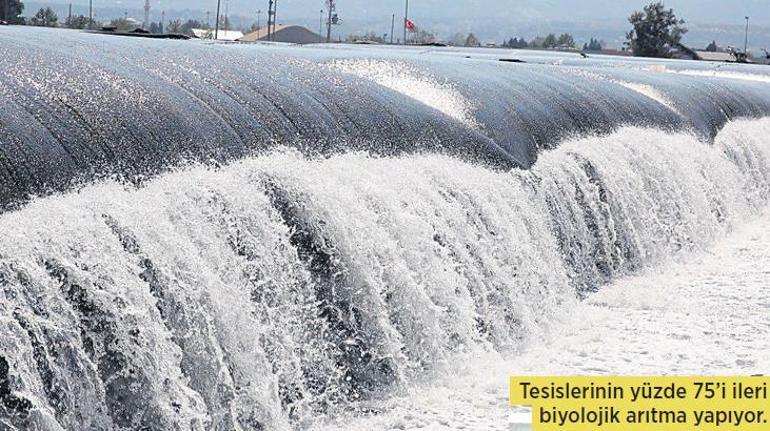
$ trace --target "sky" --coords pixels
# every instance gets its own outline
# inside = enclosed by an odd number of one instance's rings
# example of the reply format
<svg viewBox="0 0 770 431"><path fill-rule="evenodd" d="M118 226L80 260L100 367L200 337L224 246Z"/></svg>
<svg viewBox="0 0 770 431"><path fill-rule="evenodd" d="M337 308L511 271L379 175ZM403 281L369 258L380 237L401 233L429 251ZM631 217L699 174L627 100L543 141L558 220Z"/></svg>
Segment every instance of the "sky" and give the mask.
<svg viewBox="0 0 770 431"><path fill-rule="evenodd" d="M448 38L457 33L475 32L482 39L497 41L516 36L531 38L538 34L570 32L579 40L595 37L602 38L611 45L619 45L628 27L627 16L648 2L639 0L410 0L410 17L418 26L434 32L441 38ZM694 45L701 45L715 39L722 44L742 45L746 15L750 16L751 45L758 48L770 45L770 0L670 0L665 3L687 22L691 32L684 40ZM337 10L343 24L335 29L335 33L346 34L373 31L380 34L390 31L391 16L396 13L397 28L404 13L404 0L337 0ZM279 24L302 24L317 31L320 10L324 8L325 0L278 0ZM159 20L161 10L165 10L167 16L183 18L205 18L205 11L215 11L217 0L151 0L152 16ZM258 8L263 11L261 18L264 22L268 0L222 0L222 10L227 9L234 22L246 23L256 21ZM124 12L141 19L144 0L93 0L97 13L106 16L119 16ZM41 1L27 1L30 9L45 5L54 5L64 13L68 0ZM78 8L88 4L88 0L72 0L77 12Z"/></svg>

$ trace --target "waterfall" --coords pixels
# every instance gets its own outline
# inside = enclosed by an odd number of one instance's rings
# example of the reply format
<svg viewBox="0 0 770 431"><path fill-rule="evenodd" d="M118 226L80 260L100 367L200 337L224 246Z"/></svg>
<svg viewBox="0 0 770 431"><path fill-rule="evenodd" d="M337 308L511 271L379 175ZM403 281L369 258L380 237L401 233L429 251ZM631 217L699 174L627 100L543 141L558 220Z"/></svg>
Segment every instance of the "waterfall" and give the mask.
<svg viewBox="0 0 770 431"><path fill-rule="evenodd" d="M0 424L6 427L46 429L289 429L311 423L317 416L344 409L348 402L386 394L461 352L515 350L586 295L613 279L705 247L770 199L770 119L730 121L709 144L694 133L626 126L612 133L572 138L541 154L531 169L496 170L446 155L418 154L383 157L354 152L315 159L288 148L252 156L225 166L196 166L178 169L135 186L107 178L73 191L33 200L23 208L0 215Z"/></svg>

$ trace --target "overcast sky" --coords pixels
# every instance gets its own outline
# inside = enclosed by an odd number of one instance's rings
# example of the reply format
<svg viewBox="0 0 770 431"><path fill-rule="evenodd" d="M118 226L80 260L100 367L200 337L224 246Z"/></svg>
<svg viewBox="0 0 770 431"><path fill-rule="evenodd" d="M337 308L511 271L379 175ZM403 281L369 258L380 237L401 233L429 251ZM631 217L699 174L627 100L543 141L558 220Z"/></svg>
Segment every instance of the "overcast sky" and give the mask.
<svg viewBox="0 0 770 431"><path fill-rule="evenodd" d="M472 32L494 40L509 36L521 36L530 37L534 34L567 31L575 33L578 38L592 34L619 43L628 24L626 18L633 11L641 8L647 0L410 0L410 16L417 25L443 36L460 32ZM724 43L741 44L745 15L751 16L752 41L759 47L770 43L770 0L668 0L666 4L674 9L678 16L686 20L691 31L687 38L697 45L708 39L724 39ZM344 24L336 29L340 34L370 30L380 32L389 31L391 15L396 14L398 27L404 12L404 0L337 0L337 10ZM278 0L279 23L303 24L317 31L319 12L324 6L324 0ZM178 14L180 19L197 18L216 9L216 0L150 0L154 17L160 17L160 10L167 10L167 16ZM261 9L264 22L268 0L222 0L222 9L228 8L229 14L241 16L243 20L256 20L256 10ZM124 10L140 18L144 0L93 0L95 8L101 10L103 15L118 15ZM68 0L41 1L27 1L33 8L43 4L58 4L65 9ZM71 0L74 5L87 5L89 0Z"/></svg>
<svg viewBox="0 0 770 431"><path fill-rule="evenodd" d="M503 15L518 20L534 18L548 20L583 20L622 19L632 11L641 7L646 2L637 0L583 0L579 1L565 0L410 0L410 8L415 17L427 19L457 19L471 17L486 17ZM707 21L724 24L742 20L745 15L753 15L758 23L770 24L770 0L670 0L665 3L690 21ZM340 15L353 19L371 18L389 16L393 13L403 14L404 0L337 0ZM279 12L290 18L295 18L315 16L325 3L321 0L279 0ZM216 8L216 0L151 0L151 6L155 9L189 9L212 10ZM267 0L222 0L223 4L228 3L230 11L239 14L255 14L257 9L267 10ZM96 7L111 6L127 8L141 8L145 0L93 0ZM73 4L87 4L88 0L73 0ZM57 0L51 3L69 3L65 0Z"/></svg>

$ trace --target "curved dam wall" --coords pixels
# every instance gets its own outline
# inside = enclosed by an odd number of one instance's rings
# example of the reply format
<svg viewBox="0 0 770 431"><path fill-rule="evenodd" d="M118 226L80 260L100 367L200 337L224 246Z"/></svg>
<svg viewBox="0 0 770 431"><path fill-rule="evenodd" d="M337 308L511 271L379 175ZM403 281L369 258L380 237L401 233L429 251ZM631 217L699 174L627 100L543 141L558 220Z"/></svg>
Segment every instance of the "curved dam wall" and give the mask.
<svg viewBox="0 0 770 431"><path fill-rule="evenodd" d="M536 341L580 300L610 282L700 250L770 203L770 130L766 83L754 68L738 68L726 77L695 63L594 59L506 51L216 45L191 42L137 40L71 32L0 27L0 188L4 210L0 216L0 430L110 429L281 430L321 428L329 418L372 413L370 401L398 394L441 372L444 364L479 353L508 354ZM499 62L520 55L527 63Z"/></svg>
<svg viewBox="0 0 770 431"><path fill-rule="evenodd" d="M330 49L264 46L213 46L192 41L156 41L63 31L4 28L0 32L0 206L7 209L34 196L67 189L90 180L114 176L134 181L189 162L222 163L282 147L294 148L313 158L351 151L363 151L382 156L421 153L439 153L500 168L529 167L543 148L554 148L564 137L608 133L623 125L653 126L669 130L689 128L709 140L727 120L759 117L770 113L770 93L762 83L655 74L627 68L607 67L588 58L583 66L533 63L506 63L461 51L395 50L356 48ZM664 101L639 91L639 85L656 87L667 94ZM500 50L499 58L512 57L511 52Z"/></svg>

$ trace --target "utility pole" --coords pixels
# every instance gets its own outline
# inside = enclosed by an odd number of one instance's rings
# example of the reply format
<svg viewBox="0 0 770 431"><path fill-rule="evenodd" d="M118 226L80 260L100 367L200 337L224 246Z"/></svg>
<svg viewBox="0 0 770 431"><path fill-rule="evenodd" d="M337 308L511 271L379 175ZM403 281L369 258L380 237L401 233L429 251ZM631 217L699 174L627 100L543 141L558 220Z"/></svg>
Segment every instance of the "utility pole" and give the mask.
<svg viewBox="0 0 770 431"><path fill-rule="evenodd" d="M257 29L256 27L257 32L259 32L261 28L260 29L261 13L262 13L261 9L258 9L257 12Z"/></svg>
<svg viewBox="0 0 770 431"><path fill-rule="evenodd" d="M225 32L227 33L229 30L229 0L225 0L226 5L225 10L225 19L224 23L225 27Z"/></svg>
<svg viewBox="0 0 770 431"><path fill-rule="evenodd" d="M405 46L407 43L407 24L409 16L409 0L406 0L405 5L405 12L403 26L403 33L404 37L403 42Z"/></svg>
<svg viewBox="0 0 770 431"><path fill-rule="evenodd" d="M207 19L206 24L207 28L211 29L210 28L210 16L211 12L210 11L206 11L206 15Z"/></svg>
<svg viewBox="0 0 770 431"><path fill-rule="evenodd" d="M162 10L161 16L162 14L161 23L161 29L160 27L161 34L164 34L165 32L165 10Z"/></svg>
<svg viewBox="0 0 770 431"><path fill-rule="evenodd" d="M333 16L334 11L336 8L334 0L327 0L328 17L327 22L327 32L326 43L331 43L331 32Z"/></svg>
<svg viewBox="0 0 770 431"><path fill-rule="evenodd" d="M150 8L150 0L145 0L144 11L144 16L143 29L147 30L149 26Z"/></svg>
<svg viewBox="0 0 770 431"><path fill-rule="evenodd" d="M68 9L68 14L67 25L68 27L72 27L72 4L70 1ZM8 4L10 0L6 0L5 3ZM8 19L5 20L8 21ZM7 11L6 14L7 16Z"/></svg>
<svg viewBox="0 0 770 431"><path fill-rule="evenodd" d="M89 21L88 26L89 30L92 30L93 28L93 4L92 6L93 0L89 0Z"/></svg>
<svg viewBox="0 0 770 431"><path fill-rule="evenodd" d="M217 4L216 15L215 20L216 18L215 27L214 40L218 40L218 36L219 26L220 16L221 0L217 0Z"/></svg>
<svg viewBox="0 0 770 431"><path fill-rule="evenodd" d="M324 11L325 10L321 9L319 15L319 43L324 41L323 40L323 19Z"/></svg>
<svg viewBox="0 0 770 431"><path fill-rule="evenodd" d="M273 18L273 0L269 0L269 6L267 14L268 15L267 26L267 40L271 42L271 30L272 32L271 26Z"/></svg>
<svg viewBox="0 0 770 431"><path fill-rule="evenodd" d="M277 20L277 6L278 0L273 0L273 21L272 25L273 25L272 35L273 39L275 37Z"/></svg>
<svg viewBox="0 0 770 431"><path fill-rule="evenodd" d="M391 29L390 36L390 44L392 45L393 43L395 27L395 14L393 14L392 17Z"/></svg>
<svg viewBox="0 0 770 431"><path fill-rule="evenodd" d="M744 50L744 54L746 58L747 62L748 60L748 54L747 50L748 46L748 41L749 21L749 15L745 17L746 22L745 39Z"/></svg>

